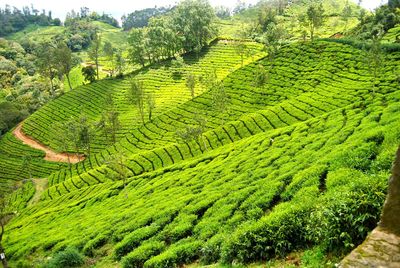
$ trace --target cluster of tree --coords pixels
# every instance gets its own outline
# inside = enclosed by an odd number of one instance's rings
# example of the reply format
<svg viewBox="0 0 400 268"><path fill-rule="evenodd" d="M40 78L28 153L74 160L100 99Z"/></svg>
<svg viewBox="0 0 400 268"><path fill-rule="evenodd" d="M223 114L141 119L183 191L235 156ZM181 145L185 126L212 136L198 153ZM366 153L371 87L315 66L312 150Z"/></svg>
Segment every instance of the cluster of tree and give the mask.
<svg viewBox="0 0 400 268"><path fill-rule="evenodd" d="M115 73L117 77L122 77L125 64L125 60L122 55L122 50L114 48L112 44L108 41L103 44L102 40L101 35L96 33L88 52L89 59L94 62L94 68L92 65L88 65L82 68L82 73L86 81L93 82L99 79L99 59L102 55L108 60L109 66L108 72L110 77L113 77Z"/></svg>
<svg viewBox="0 0 400 268"><path fill-rule="evenodd" d="M31 44L30 53L26 52L22 46L15 42L0 39L0 126L0 135L13 127L27 116L35 111L50 100L57 97L63 93L62 77L65 77L71 87L69 79L69 74L72 68L79 62L78 58L74 57L66 43L59 41L39 43Z"/></svg>
<svg viewBox="0 0 400 268"><path fill-rule="evenodd" d="M67 13L64 25L67 26L72 23L76 21L100 21L108 24L115 27L119 27L119 24L117 20L110 15L104 13L101 15L95 12L91 12L89 8L85 7L81 7L79 12L77 12L73 10Z"/></svg>
<svg viewBox="0 0 400 268"><path fill-rule="evenodd" d="M31 8L27 7L27 6L22 8L22 11L15 7L11 7L7 4L4 9L0 8L0 36L4 36L14 32L20 31L30 24L34 24L42 26L55 25L60 25L61 23L60 19L56 18L53 20L51 10L47 14L45 10L40 11L35 9L32 4Z"/></svg>
<svg viewBox="0 0 400 268"><path fill-rule="evenodd" d="M92 150L93 140L97 137L103 136L106 142L113 145L116 141L116 137L117 133L121 127L119 119L119 113L116 109L111 96L108 96L106 100L106 105L99 121L91 121L87 116L83 114L76 118L72 118L68 120L57 124L55 127L62 130L56 141L59 152L67 152L72 148L79 160L83 156L79 153L82 152L88 157L90 165L92 165L90 158ZM68 159L70 170L72 167L70 160Z"/></svg>
<svg viewBox="0 0 400 268"><path fill-rule="evenodd" d="M362 11L359 15L359 19L360 23L353 33L352 37L364 40L370 40L374 38L379 33L383 34L400 23L400 0L389 0L387 5L383 5L376 9L374 13L369 14L369 15Z"/></svg>
<svg viewBox="0 0 400 268"><path fill-rule="evenodd" d="M169 7L162 7L158 8L156 7L154 8L148 8L141 10L137 10L127 15L123 15L121 18L122 22L122 28L126 31L127 31L133 28L139 28L146 27L148 24L150 19L154 17L162 15L170 11L172 9Z"/></svg>
<svg viewBox="0 0 400 268"><path fill-rule="evenodd" d="M130 60L134 63L140 64L144 66L147 62L151 63L156 62L162 59L173 57L177 53L181 53L193 51L199 53L202 47L208 43L216 34L216 28L214 24L215 15L214 10L207 0L184 0L167 16L157 17L150 19L148 27L142 28L136 28L131 30L128 41L130 46L129 51Z"/></svg>
<svg viewBox="0 0 400 268"><path fill-rule="evenodd" d="M128 91L127 92L127 98L129 102L135 106L138 110L142 123L145 123L146 118L144 117L147 109L148 119L150 122L152 119L152 115L155 108L155 100L153 94L150 92L146 92L143 82L139 80L133 79L130 82L130 87Z"/></svg>

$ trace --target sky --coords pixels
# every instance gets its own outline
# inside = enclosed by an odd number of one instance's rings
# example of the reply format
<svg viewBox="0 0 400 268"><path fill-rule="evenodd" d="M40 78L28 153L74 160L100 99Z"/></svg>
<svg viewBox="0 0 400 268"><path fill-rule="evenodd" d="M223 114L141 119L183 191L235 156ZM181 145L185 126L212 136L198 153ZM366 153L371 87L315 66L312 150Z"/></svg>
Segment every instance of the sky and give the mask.
<svg viewBox="0 0 400 268"><path fill-rule="evenodd" d="M104 12L111 15L120 21L122 15L131 13L135 10L158 6L167 6L176 4L180 0L110 0L35 0L0 0L0 7L3 9L6 4L22 9L23 6L30 6L32 3L36 9L40 10L44 9L47 11L51 10L54 18L58 17L63 21L67 12L73 9L77 11L83 6L88 7L91 11L95 11L101 14ZM362 5L366 8L372 10L383 3L387 3L387 0L362 0ZM238 0L209 0L213 6L224 5L222 6L234 7ZM244 0L248 4L254 4L258 2L258 0ZM355 2L359 0L351 0Z"/></svg>

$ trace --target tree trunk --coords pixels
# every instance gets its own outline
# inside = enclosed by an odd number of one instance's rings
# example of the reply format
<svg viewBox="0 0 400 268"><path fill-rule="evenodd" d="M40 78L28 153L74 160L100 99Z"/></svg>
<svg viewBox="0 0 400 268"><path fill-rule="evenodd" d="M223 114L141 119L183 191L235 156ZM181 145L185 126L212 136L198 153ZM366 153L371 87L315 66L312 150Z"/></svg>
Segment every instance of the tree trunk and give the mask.
<svg viewBox="0 0 400 268"><path fill-rule="evenodd" d="M95 60L96 66L97 81L98 79L99 81L99 68L98 61L98 57L96 57L96 62Z"/></svg>
<svg viewBox="0 0 400 268"><path fill-rule="evenodd" d="M53 82L51 76L50 79L51 91L51 95L54 97L55 94Z"/></svg>
<svg viewBox="0 0 400 268"><path fill-rule="evenodd" d="M1 219L1 224L0 222L1 227L0 240L0 254L4 253L5 255L4 249L1 243L2 243L2 240L4 232L4 224L3 220L5 219ZM2 265L3 263L3 268L8 268L8 264L5 256L4 254L4 258L1 259Z"/></svg>
<svg viewBox="0 0 400 268"><path fill-rule="evenodd" d="M69 73L66 73L66 75L68 83L70 90L72 90L71 81L70 83Z"/></svg>
<svg viewBox="0 0 400 268"><path fill-rule="evenodd" d="M392 174L389 180L389 188L387 198L384 205L379 226L383 228L387 229L396 234L400 236L400 224L399 226L400 218L400 146L397 151L396 158L392 167Z"/></svg>

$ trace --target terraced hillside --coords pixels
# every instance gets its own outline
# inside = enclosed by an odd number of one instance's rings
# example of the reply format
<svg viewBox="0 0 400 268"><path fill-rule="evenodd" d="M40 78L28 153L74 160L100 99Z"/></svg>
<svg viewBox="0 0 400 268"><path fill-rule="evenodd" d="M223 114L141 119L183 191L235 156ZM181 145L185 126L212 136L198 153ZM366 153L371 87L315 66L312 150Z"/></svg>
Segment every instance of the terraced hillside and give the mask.
<svg viewBox="0 0 400 268"><path fill-rule="evenodd" d="M171 102L154 120L132 130L114 146L102 151L70 170L64 169L49 176L49 188L43 194L40 202L18 210L18 214L8 226L5 242L7 255L14 261L26 259L31 263L40 264L50 254L74 246L88 257L88 261L112 265L116 260L124 267L175 267L200 260L203 264L218 262L230 263L259 261L318 245L329 251L337 249L348 250L361 241L377 222L387 187L386 183L395 151L400 141L400 87L393 69L397 67L400 54L386 54L375 91L372 90L372 79L362 52L349 46L326 42L311 44L295 44L282 50L278 56L266 84L262 88L254 85L255 70L261 65L269 65L267 58L246 66L225 77L223 84L229 100L225 114L214 109L212 103L216 89L206 92L187 102ZM176 141L175 130L196 124L195 115L206 119L205 132L201 139L188 142ZM109 156L125 153L121 167L109 163ZM31 120L45 119L49 105ZM104 86L104 91L121 81L105 81L111 86ZM122 166L126 182L118 180ZM23 196L31 195L28 187Z"/></svg>
<svg viewBox="0 0 400 268"><path fill-rule="evenodd" d="M52 148L56 148L54 141L61 130L55 126L55 122L63 122L72 117L78 117L81 113L86 115L93 121L99 120L103 111L107 97L111 94L120 116L122 128L118 136L123 136L130 131L133 127L141 124L141 120L136 107L128 102L126 91L130 85L130 77L119 80L105 80L81 87L50 103L27 119L23 127L24 132ZM186 76L189 72L198 76L208 74L215 69L219 79L223 79L231 72L241 67L240 55L235 52L235 42L222 40L216 42L203 51L199 59L194 55L186 55L185 60L186 66L179 69L180 75L173 75L177 70L171 67L169 62L140 70L132 76L144 82L145 92L154 94L155 106L153 113L155 117L190 99L190 92L185 85ZM262 46L256 43L248 43L250 47L254 49L254 54L247 56L243 62L247 64L265 55L261 50ZM96 136L93 145L94 152L104 149L107 143L102 136ZM198 83L195 89L195 96L203 93L206 89Z"/></svg>
<svg viewBox="0 0 400 268"><path fill-rule="evenodd" d="M363 56L361 52L353 48L332 43L321 42L313 47L306 45L294 45L282 51L270 75L270 81L262 87L255 87L254 82L255 70L261 64L267 66L270 62L266 59L245 67L229 75L224 81L225 92L229 99L225 114L212 106L214 91L208 92L159 116L152 121L134 130L117 144L93 156L86 161L76 166L72 172L63 170L52 174L49 181L49 186L56 184L49 191L49 195L53 196L66 188L74 189L74 181L80 181L83 176L85 181L79 185L91 185L99 181L103 182L106 172L103 164L108 161L111 155L124 153L132 156L128 165L132 174L136 175L187 159L201 153L206 149L213 149L254 134L286 126L309 119L350 104L356 101L365 101L371 93L368 89L372 81L367 67L363 62ZM176 131L195 124L198 117L206 118L203 142L192 142L188 149L186 144L177 145ZM395 75L382 77L381 91L387 93L395 90ZM396 65L395 60L390 60L385 68L389 71ZM71 186L60 187L60 181Z"/></svg>

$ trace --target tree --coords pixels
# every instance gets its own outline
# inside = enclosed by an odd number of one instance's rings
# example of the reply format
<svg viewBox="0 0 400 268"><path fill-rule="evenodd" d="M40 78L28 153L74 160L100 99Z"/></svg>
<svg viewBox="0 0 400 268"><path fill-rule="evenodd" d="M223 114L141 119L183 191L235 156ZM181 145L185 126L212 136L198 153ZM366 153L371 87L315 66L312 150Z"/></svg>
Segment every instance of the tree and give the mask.
<svg viewBox="0 0 400 268"><path fill-rule="evenodd" d="M314 40L314 36L315 30L319 28L323 25L324 21L324 9L322 5L322 3L317 4L317 3L312 2L308 7L305 15L301 16L300 20L302 24L309 28L312 43Z"/></svg>
<svg viewBox="0 0 400 268"><path fill-rule="evenodd" d="M56 149L61 152L68 152L69 148L73 146L75 138L78 135L72 130L75 128L70 128L69 124L72 122L66 121L68 122L62 121L64 122L58 122L54 127L59 130L58 134L55 138L55 142L57 147ZM70 159L70 155L71 154L67 153L68 165L71 175L72 173L72 167ZM76 152L78 151L77 149Z"/></svg>
<svg viewBox="0 0 400 268"><path fill-rule="evenodd" d="M2 243L2 241L5 231L5 226L11 219L14 215L16 213L11 210L10 201L8 196L9 192L9 190L2 189L0 193L0 251L1 261L4 268L8 268L8 264L5 253L4 247Z"/></svg>
<svg viewBox="0 0 400 268"><path fill-rule="evenodd" d="M117 50L115 54L115 70L117 74L117 77L121 77L125 68L125 60L122 54L121 50Z"/></svg>
<svg viewBox="0 0 400 268"><path fill-rule="evenodd" d="M371 46L368 52L367 56L367 60L369 68L369 70L373 78L372 85L372 91L374 95L376 93L375 92L377 81L383 61L382 56L381 40L383 36L383 31L382 29L378 27L373 30L372 35L372 39Z"/></svg>
<svg viewBox="0 0 400 268"><path fill-rule="evenodd" d="M72 55L72 51L69 48L64 42L60 42L59 44L58 42L55 52L55 59L57 64L57 68L60 74L66 76L70 90L72 90L69 74L75 64L74 63Z"/></svg>
<svg viewBox="0 0 400 268"><path fill-rule="evenodd" d="M239 41L235 43L235 52L240 56L241 60L241 67L243 67L244 62L244 58L245 56L248 52L248 47L244 41Z"/></svg>
<svg viewBox="0 0 400 268"><path fill-rule="evenodd" d="M183 37L183 49L186 51L190 51L197 50L207 44L208 41L216 35L217 29L214 24L215 18L214 10L207 0L184 0L178 4L173 13L173 22L179 35Z"/></svg>
<svg viewBox="0 0 400 268"><path fill-rule="evenodd" d="M192 99L194 98L195 94L196 78L194 74L193 73L189 73L186 79L186 86L190 91Z"/></svg>
<svg viewBox="0 0 400 268"><path fill-rule="evenodd" d="M148 93L146 97L147 107L148 109L149 121L153 120L152 119L152 114L155 107L155 102L154 95L152 93Z"/></svg>
<svg viewBox="0 0 400 268"><path fill-rule="evenodd" d="M110 76L112 77L115 71L115 64L116 62L114 60L115 51L112 45L108 40L104 45L103 48L103 52L107 59L109 63L111 68L110 71Z"/></svg>
<svg viewBox="0 0 400 268"><path fill-rule="evenodd" d="M104 112L103 111L102 116L99 122L97 122L97 128L99 128L103 133L105 137L106 141L108 141L112 144L116 142L116 136L117 132L121 127L121 125L119 119L119 113L116 109L111 95L109 95L106 100L106 108Z"/></svg>
<svg viewBox="0 0 400 268"><path fill-rule="evenodd" d="M280 26L277 25L273 23L271 23L267 28L265 33L261 36L261 40L260 41L264 44L266 49L268 53L268 57L272 65L276 55L280 49L286 42L286 33L284 29Z"/></svg>
<svg viewBox="0 0 400 268"><path fill-rule="evenodd" d="M96 75L98 80L99 78L99 62L101 43L101 35L96 32L92 40L92 43L88 51L88 55L91 60L94 61L96 68Z"/></svg>
<svg viewBox="0 0 400 268"><path fill-rule="evenodd" d="M206 128L207 120L203 117L196 113L193 118L194 124L192 125L188 125L182 130L177 130L176 133L177 137L184 141L185 142L189 142L193 140L197 141L204 146L204 150L208 149L207 148L206 143L204 139L203 134Z"/></svg>
<svg viewBox="0 0 400 268"><path fill-rule="evenodd" d="M345 24L344 31L345 35L347 32L348 22L352 16L352 9L351 5L350 5L348 0L347 0L345 4L345 6L342 12L342 20L343 20Z"/></svg>
<svg viewBox="0 0 400 268"><path fill-rule="evenodd" d="M118 153L110 156L106 161L107 166L112 170L106 169L106 173L111 179L118 180L122 180L124 185L124 189L126 186L126 181L129 175L134 175L129 169L126 163L128 159L126 155L123 153Z"/></svg>
<svg viewBox="0 0 400 268"><path fill-rule="evenodd" d="M92 168L91 158L90 160L92 142L94 138L95 134L95 128L93 123L89 121L89 120L86 115L82 115L76 120L77 126L77 133L78 135L77 140L80 148L82 149L89 160L90 165Z"/></svg>
<svg viewBox="0 0 400 268"><path fill-rule="evenodd" d="M212 95L212 104L214 108L219 115L221 115L221 125L225 124L224 123L224 116L227 111L227 110L229 99L224 86L222 82L220 82L213 88Z"/></svg>
<svg viewBox="0 0 400 268"><path fill-rule="evenodd" d="M142 123L146 122L144 120L144 99L145 97L143 83L142 81L134 79L133 78L130 82L130 87L128 91L128 96L127 96L130 103L134 104L138 109L142 122Z"/></svg>
<svg viewBox="0 0 400 268"><path fill-rule="evenodd" d="M256 87L261 87L267 82L269 77L268 73L263 65L259 64L255 69L255 72L254 83Z"/></svg>
<svg viewBox="0 0 400 268"><path fill-rule="evenodd" d="M388 6L393 9L400 8L400 0L389 0L388 2Z"/></svg>
<svg viewBox="0 0 400 268"><path fill-rule="evenodd" d="M137 63L143 66L144 67L145 66L146 58L148 55L145 44L145 34L144 29L132 29L130 33L128 38L129 48L129 57L132 63Z"/></svg>
<svg viewBox="0 0 400 268"><path fill-rule="evenodd" d="M54 44L50 43L42 43L37 46L37 47L35 51L35 54L37 58L36 62L36 66L38 67L40 73L44 76L48 78L50 83L50 91L52 96L54 97L55 95L55 88L53 83L53 79L56 77L57 71L57 62L54 56L55 54L56 56L55 48Z"/></svg>
<svg viewBox="0 0 400 268"><path fill-rule="evenodd" d="M82 68L81 71L85 79L85 81L89 81L90 83L95 81L96 79L96 72L94 68L91 66L89 65Z"/></svg>

